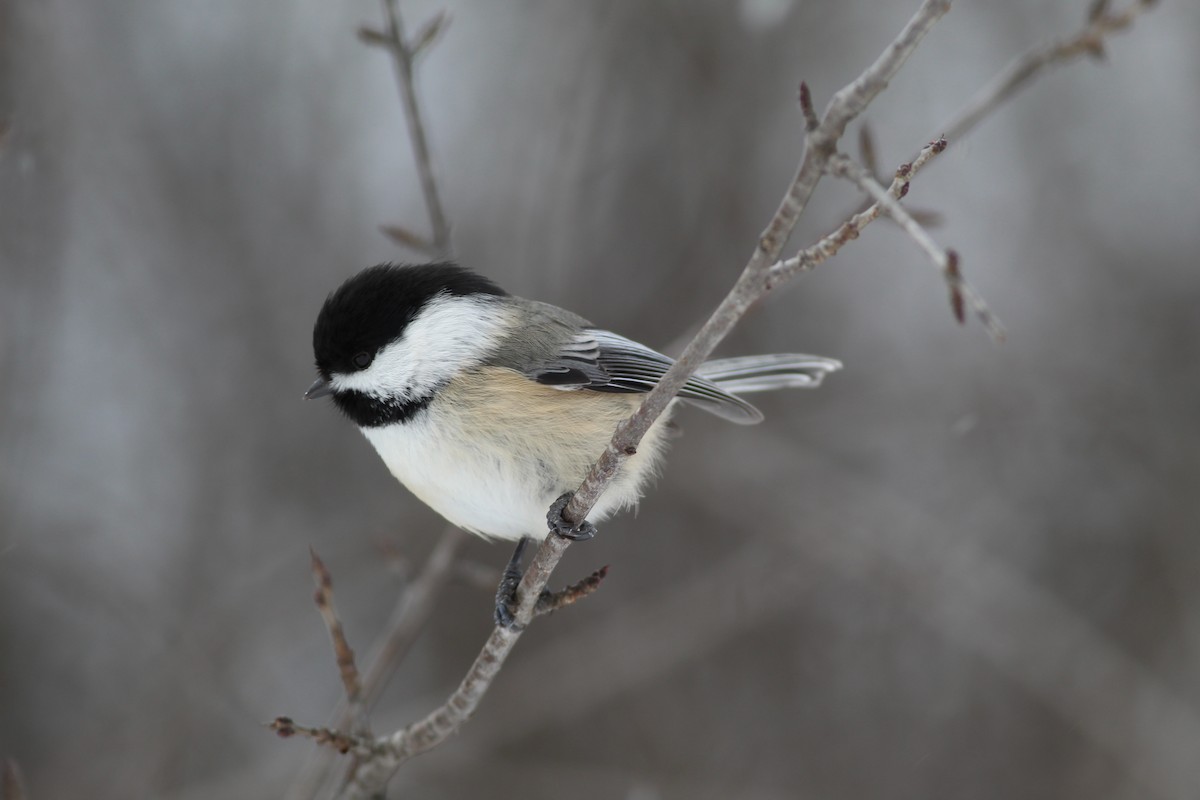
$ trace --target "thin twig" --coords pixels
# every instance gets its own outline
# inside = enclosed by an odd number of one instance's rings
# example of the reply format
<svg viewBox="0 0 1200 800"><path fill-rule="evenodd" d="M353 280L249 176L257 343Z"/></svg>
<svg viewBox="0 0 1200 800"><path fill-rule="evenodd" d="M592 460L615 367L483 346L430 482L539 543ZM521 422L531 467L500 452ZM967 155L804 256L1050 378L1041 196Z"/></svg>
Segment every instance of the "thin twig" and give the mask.
<svg viewBox="0 0 1200 800"><path fill-rule="evenodd" d="M1110 0L1094 0L1088 11L1085 27L1074 36L1041 45L1014 59L978 92L951 120L941 127L943 140L958 141L980 122L1047 68L1073 60L1084 55L1103 59L1105 38L1131 27L1138 16L1156 5L1157 0L1135 0L1123 11L1115 13L1109 11ZM834 255L845 243L857 237L863 225L877 218L882 207L869 201L855 215L817 243L774 267L783 275L810 269ZM950 284L950 300L957 319L963 321L968 300L994 340L1003 340L1003 326L985 306L980 309L982 301L977 292L966 285L960 292L961 279L956 258L948 259L942 268ZM875 176L873 144L865 125L860 132L860 149L869 172ZM919 223L932 224L938 217L927 212L910 212L909 216ZM914 168L922 158L919 153L913 161ZM894 191L896 184L893 180L891 196L898 199ZM806 89L802 86L802 107ZM869 219L862 215L870 211Z"/></svg>
<svg viewBox="0 0 1200 800"><path fill-rule="evenodd" d="M357 699L344 701L333 716L332 728L338 730L350 729L360 732L366 729L364 722L390 680L425 627L438 600L454 575L456 558L467 540L467 535L454 526L447 526L420 570L400 595L389 621L369 649ZM311 762L293 784L293 792L304 792L304 796L315 797L331 778L330 772L333 765L321 751L314 751ZM334 791L339 791L345 780L339 777ZM357 770L357 762L350 767L351 771Z"/></svg>
<svg viewBox="0 0 1200 800"><path fill-rule="evenodd" d="M353 650L349 644L334 605L332 575L314 549L310 547L311 568L316 586L314 600L326 625L333 647L347 702L352 707L359 707L362 688ZM355 731L368 732L365 717L360 716L354 720Z"/></svg>
<svg viewBox="0 0 1200 800"><path fill-rule="evenodd" d="M308 727L295 723L290 717L278 717L265 725L282 738L289 738L299 736L310 739L320 746L328 746L342 754L353 752L358 755L369 756L375 753L377 749L374 739L368 735L351 734L324 727Z"/></svg>
<svg viewBox="0 0 1200 800"><path fill-rule="evenodd" d="M609 569L607 565L597 570L578 582L556 592L541 595L535 607L535 616L548 614L571 605L595 592L606 577Z"/></svg>
<svg viewBox="0 0 1200 800"><path fill-rule="evenodd" d="M399 226L386 226L383 231L394 239L417 249L424 249L439 257L449 257L451 253L451 239L449 222L444 211L436 179L421 108L416 95L413 69L415 58L432 43L445 28L449 18L444 14L438 14L425 25L412 42L406 39L403 19L398 8L398 0L382 0L386 21L386 32L361 29L358 35L363 42L384 46L392 56L401 100L423 195L430 219L432 242L425 242L423 238Z"/></svg>
<svg viewBox="0 0 1200 800"><path fill-rule="evenodd" d="M1108 12L1108 2L1093 3L1084 28L1074 36L1039 46L1014 59L973 97L961 111L939 129L952 141L959 141L983 119L1048 67L1067 62L1082 56L1104 57L1104 40L1113 34L1127 29L1138 17L1156 4L1156 0L1134 0L1128 8L1118 13Z"/></svg>
<svg viewBox="0 0 1200 800"><path fill-rule="evenodd" d="M883 210L882 204L875 200L850 217L829 234L814 244L802 250L794 257L776 262L770 269L772 281L785 280L800 272L808 271L837 254L845 244L857 238L864 227L879 218ZM912 178L934 157L944 151L947 143L943 137L926 145L912 162L901 165L896 171L888 191L889 196L898 200L906 195Z"/></svg>
<svg viewBox="0 0 1200 800"><path fill-rule="evenodd" d="M415 59L430 48L447 26L450 17L440 11L423 25L411 41L406 39L403 19L396 0L381 0L387 28L383 32L362 28L358 33L361 42L386 48L393 60L401 102L432 232L432 242L400 225L383 226L383 232L395 241L436 257L450 257L452 253L450 224L442 205L421 108L416 95L414 69ZM454 560L465 541L465 534L449 525L420 572L401 595L387 627L372 645L365 672L355 693L347 688L345 704L335 715L337 729L352 726L354 732L367 732L369 712L430 618L435 602L449 581ZM330 778L330 762L304 770L292 789L313 797ZM334 641L340 668L344 658ZM356 774L358 763L351 764L352 774Z"/></svg>
<svg viewBox="0 0 1200 800"><path fill-rule="evenodd" d="M374 705L428 621L436 602L452 576L455 558L467 541L467 534L452 526L447 526L415 579L405 588L381 638L372 645L363 680L362 703L367 711ZM352 707L347 709L341 724L345 725L345 716L353 716L358 711Z"/></svg>
<svg viewBox="0 0 1200 800"><path fill-rule="evenodd" d="M810 88L804 80L800 82L798 100L805 123L805 128L807 132L814 132L820 125L820 119L817 114L813 105Z"/></svg>
<svg viewBox="0 0 1200 800"><path fill-rule="evenodd" d="M936 21L949 10L950 0L925 0L903 30L870 67L832 97L818 126L806 134L804 156L782 202L759 239L749 261L732 289L674 364L644 400L633 416L619 426L612 440L562 514L569 523L581 523L624 462L634 452L641 439L693 373L700 366L758 297L769 288L769 272L819 181L845 129L887 85ZM559 558L551 536L539 550L534 563ZM535 588L522 584L523 592Z"/></svg>
<svg viewBox="0 0 1200 800"><path fill-rule="evenodd" d="M414 748L414 752L400 761L433 747L456 729L458 724L451 713L439 714L440 710L418 724L381 739L345 732L337 728L320 727L312 728L297 724L290 717L279 717L267 725L282 737L303 736L343 754L354 753L355 761L348 773L341 797L370 797L385 783L398 765L396 747ZM534 610L534 616L542 616L571 605L596 592L609 571L606 565L580 581L557 592L541 595ZM502 658L496 661L476 662L464 685L470 681L480 695L474 702L478 701L503 662ZM508 647L515 643L518 634L496 627L492 636L502 634L508 637Z"/></svg>
<svg viewBox="0 0 1200 800"><path fill-rule="evenodd" d="M865 120L859 127L859 148L860 160L863 165L878 182L883 183L888 179L879 170L878 159L873 135L869 125ZM908 209L913 218L927 227L933 227L941 224L942 218L940 214L931 210ZM871 199L865 199L854 213L858 214L868 209L872 204ZM940 136L939 141L945 142L945 136Z"/></svg>
<svg viewBox="0 0 1200 800"><path fill-rule="evenodd" d="M27 796L24 787L20 768L17 762L11 758L2 758L0 762L0 800L24 800Z"/></svg>
<svg viewBox="0 0 1200 800"><path fill-rule="evenodd" d="M460 559L454 564L453 573L454 579L465 585L484 590L494 591L501 578L501 572L493 565L481 561Z"/></svg>
<svg viewBox="0 0 1200 800"><path fill-rule="evenodd" d="M992 313L983 299L961 276L958 266L958 257L954 251L942 248L924 228L914 220L907 210L862 167L845 154L840 153L833 156L828 163L830 172L853 182L873 198L892 219L904 229L909 236L929 257L933 263L942 273L951 295L951 303L959 322L963 320L962 306L965 301L996 341L1002 341L1005 335L1003 327Z"/></svg>
<svg viewBox="0 0 1200 800"><path fill-rule="evenodd" d="M450 579L455 558L466 542L467 535L456 527L448 525L417 577L404 591L381 637L372 646L359 703L349 703L338 726L345 727L350 720L364 719L374 706L430 619L434 606ZM361 765L357 756L347 775L347 779L356 774Z"/></svg>

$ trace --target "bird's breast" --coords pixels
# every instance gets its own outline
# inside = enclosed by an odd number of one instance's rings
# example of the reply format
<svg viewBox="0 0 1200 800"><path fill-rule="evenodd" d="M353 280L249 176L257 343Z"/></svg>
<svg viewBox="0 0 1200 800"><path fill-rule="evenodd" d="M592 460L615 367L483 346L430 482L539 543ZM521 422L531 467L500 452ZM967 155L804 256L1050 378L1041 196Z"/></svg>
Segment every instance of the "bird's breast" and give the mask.
<svg viewBox="0 0 1200 800"><path fill-rule="evenodd" d="M610 438L615 427L635 409L641 396L560 390L542 386L509 369L486 367L456 377L436 395L427 408L403 423L362 429L393 475L429 506L455 525L488 537L510 539L546 535L546 508L560 495L577 487ZM660 418L594 509L591 518L596 521L637 500L643 483L653 472L663 448L665 420Z"/></svg>

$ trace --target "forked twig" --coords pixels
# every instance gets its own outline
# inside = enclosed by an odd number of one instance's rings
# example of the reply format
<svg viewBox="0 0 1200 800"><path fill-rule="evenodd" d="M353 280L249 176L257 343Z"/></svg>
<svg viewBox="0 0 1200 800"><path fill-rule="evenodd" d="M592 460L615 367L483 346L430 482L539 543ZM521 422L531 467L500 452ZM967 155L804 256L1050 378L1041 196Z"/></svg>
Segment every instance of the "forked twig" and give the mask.
<svg viewBox="0 0 1200 800"><path fill-rule="evenodd" d="M395 69L400 96L425 204L429 214L432 237L431 242L401 226L389 225L382 227L383 232L398 242L438 258L445 258L451 256L451 230L442 203L435 175L422 112L416 93L414 77L414 64L417 57L437 40L448 24L449 18L444 12L440 12L424 25L412 41L406 38L403 18L398 9L398 0L382 0L387 28L382 32L366 28L359 29L359 39L366 43L383 47L391 54Z"/></svg>
<svg viewBox="0 0 1200 800"><path fill-rule="evenodd" d="M880 217L884 206L876 200L867 204L864 208L847 219L832 232L792 257L775 263L770 269L772 280L785 280L800 272L808 271L837 254L844 245L858 237L863 228ZM911 181L929 161L945 150L947 143L943 137L926 145L912 162L901 165L896 171L887 191L890 197L898 200L906 196Z"/></svg>
<svg viewBox="0 0 1200 800"><path fill-rule="evenodd" d="M1109 0L1099 0L1091 3L1084 28L1073 36L1039 46L1014 59L990 81L948 122L940 128L951 141L958 141L1000 105L1047 68L1085 56L1101 59L1104 55L1104 43L1107 38L1130 27L1139 16L1156 5L1156 0L1134 0L1124 11L1111 12Z"/></svg>
<svg viewBox="0 0 1200 800"><path fill-rule="evenodd" d="M917 222L891 193L885 189L861 166L844 154L838 153L829 160L829 168L831 173L848 179L873 198L878 206L898 223L929 257L936 267L941 271L950 291L951 305L956 317L960 323L965 320L964 303L970 307L995 340L1002 341L1005 335L1003 327L992 313L983 299L961 276L958 257L955 251L942 248L924 228Z"/></svg>

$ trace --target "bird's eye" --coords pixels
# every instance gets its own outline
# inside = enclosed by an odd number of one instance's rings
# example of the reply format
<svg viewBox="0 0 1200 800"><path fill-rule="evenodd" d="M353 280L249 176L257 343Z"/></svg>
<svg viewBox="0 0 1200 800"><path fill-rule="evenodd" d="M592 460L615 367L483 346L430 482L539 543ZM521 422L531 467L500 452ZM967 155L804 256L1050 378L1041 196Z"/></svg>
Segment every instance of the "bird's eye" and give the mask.
<svg viewBox="0 0 1200 800"><path fill-rule="evenodd" d="M370 365L373 359L371 354L367 352L360 352L353 356L352 361L355 366L359 369L365 369Z"/></svg>

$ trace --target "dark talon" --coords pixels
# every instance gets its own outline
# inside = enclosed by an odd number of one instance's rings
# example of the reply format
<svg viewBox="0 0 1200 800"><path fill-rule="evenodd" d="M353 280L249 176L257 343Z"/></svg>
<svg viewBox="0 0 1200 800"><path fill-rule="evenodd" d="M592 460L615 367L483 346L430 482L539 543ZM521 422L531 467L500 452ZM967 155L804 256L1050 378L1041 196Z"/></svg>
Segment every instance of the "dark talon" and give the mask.
<svg viewBox="0 0 1200 800"><path fill-rule="evenodd" d="M515 633L523 630L524 626L517 623L512 611L506 603L498 600L495 610L494 620L496 625L499 627Z"/></svg>
<svg viewBox="0 0 1200 800"><path fill-rule="evenodd" d="M522 578L521 563L524 551L529 541L529 537L523 537L518 543L504 571L496 593L496 600L494 618L496 625L512 632L520 631L523 627L517 623L514 614L517 602L516 592Z"/></svg>
<svg viewBox="0 0 1200 800"><path fill-rule="evenodd" d="M567 492L558 498L551 506L547 515L547 519L550 530L555 536L574 542L590 540L596 535L596 529L593 524L585 520L576 527L572 527L563 517L563 512L573 496L573 492Z"/></svg>

